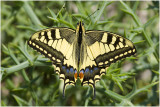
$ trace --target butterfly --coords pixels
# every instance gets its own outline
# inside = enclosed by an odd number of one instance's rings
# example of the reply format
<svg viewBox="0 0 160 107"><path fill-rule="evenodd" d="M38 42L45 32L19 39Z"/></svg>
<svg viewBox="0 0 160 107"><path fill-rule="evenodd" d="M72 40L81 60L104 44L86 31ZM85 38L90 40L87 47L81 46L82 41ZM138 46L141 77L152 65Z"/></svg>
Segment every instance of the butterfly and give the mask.
<svg viewBox="0 0 160 107"><path fill-rule="evenodd" d="M91 30L85 31L84 25L82 21L81 21L77 24L77 28L76 30L64 27L57 27L46 29L39 31L32 35L28 42L28 45L39 52L44 55L52 61L54 68L55 66L56 73L58 73L60 78L64 81L63 94L64 97L65 93L65 89L67 85L75 85L76 82L78 78L80 79L81 83L82 86L87 85L91 85L93 88L94 99L96 96L96 92L95 83L100 80L101 76L106 74L106 69L113 63L123 58L128 57L135 54L136 53L136 49L133 43L129 40L119 35L110 32L97 30L98 31Z"/></svg>

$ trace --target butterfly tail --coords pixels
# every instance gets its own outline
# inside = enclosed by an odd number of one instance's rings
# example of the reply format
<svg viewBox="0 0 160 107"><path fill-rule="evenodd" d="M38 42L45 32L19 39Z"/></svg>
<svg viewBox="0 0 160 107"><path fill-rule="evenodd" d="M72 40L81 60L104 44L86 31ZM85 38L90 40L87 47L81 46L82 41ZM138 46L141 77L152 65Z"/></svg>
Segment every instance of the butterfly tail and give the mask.
<svg viewBox="0 0 160 107"><path fill-rule="evenodd" d="M66 85L64 80L63 92L63 98L65 98L65 89Z"/></svg>
<svg viewBox="0 0 160 107"><path fill-rule="evenodd" d="M96 97L96 91L95 84L93 84L93 101Z"/></svg>

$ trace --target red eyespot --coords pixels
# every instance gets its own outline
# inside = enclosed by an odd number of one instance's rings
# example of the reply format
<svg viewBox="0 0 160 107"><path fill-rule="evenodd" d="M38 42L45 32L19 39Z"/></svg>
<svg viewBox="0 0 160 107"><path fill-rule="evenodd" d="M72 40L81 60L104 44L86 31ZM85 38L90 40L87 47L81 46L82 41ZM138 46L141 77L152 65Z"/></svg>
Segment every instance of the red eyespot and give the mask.
<svg viewBox="0 0 160 107"><path fill-rule="evenodd" d="M74 73L74 78L77 79L77 72Z"/></svg>
<svg viewBox="0 0 160 107"><path fill-rule="evenodd" d="M83 79L84 75L83 72L80 72L79 75L80 79Z"/></svg>

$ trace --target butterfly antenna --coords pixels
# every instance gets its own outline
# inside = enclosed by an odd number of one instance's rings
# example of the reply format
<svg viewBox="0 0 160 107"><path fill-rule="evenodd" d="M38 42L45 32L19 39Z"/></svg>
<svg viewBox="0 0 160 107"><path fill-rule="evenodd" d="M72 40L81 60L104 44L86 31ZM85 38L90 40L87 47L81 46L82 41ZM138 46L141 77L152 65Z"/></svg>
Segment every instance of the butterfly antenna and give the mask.
<svg viewBox="0 0 160 107"><path fill-rule="evenodd" d="M73 18L78 21L78 19L72 15ZM66 10L65 4L64 3L63 8ZM65 11L68 13L69 16L71 14L67 11Z"/></svg>
<svg viewBox="0 0 160 107"><path fill-rule="evenodd" d="M96 13L99 9L99 8L96 10L86 18L86 20L91 16Z"/></svg>
<svg viewBox="0 0 160 107"><path fill-rule="evenodd" d="M76 20L77 20L78 23L78 19L72 15L72 17Z"/></svg>
<svg viewBox="0 0 160 107"><path fill-rule="evenodd" d="M67 12L68 16L71 14L67 11L65 4L64 4L62 8Z"/></svg>
<svg viewBox="0 0 160 107"><path fill-rule="evenodd" d="M58 17L60 13L61 13L64 8L65 10L65 4L64 4L57 14L57 18Z"/></svg>

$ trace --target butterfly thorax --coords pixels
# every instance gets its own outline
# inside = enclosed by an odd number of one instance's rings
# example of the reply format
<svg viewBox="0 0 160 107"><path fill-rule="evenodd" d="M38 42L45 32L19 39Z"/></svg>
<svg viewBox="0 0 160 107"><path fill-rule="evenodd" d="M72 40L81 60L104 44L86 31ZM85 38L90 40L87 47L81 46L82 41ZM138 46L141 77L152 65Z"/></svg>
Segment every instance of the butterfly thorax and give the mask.
<svg viewBox="0 0 160 107"><path fill-rule="evenodd" d="M82 41L82 27L81 23L82 22L78 23L77 29L78 39L78 45L80 48Z"/></svg>
<svg viewBox="0 0 160 107"><path fill-rule="evenodd" d="M77 37L78 48L78 52L79 56L80 56L80 52L81 53L79 50L80 50L83 38L82 35L83 34L85 33L83 29L82 31L82 27L84 30L83 25L81 21L78 23L77 22L77 27L76 31ZM80 58L81 57L79 57L78 58L78 64L79 66Z"/></svg>

